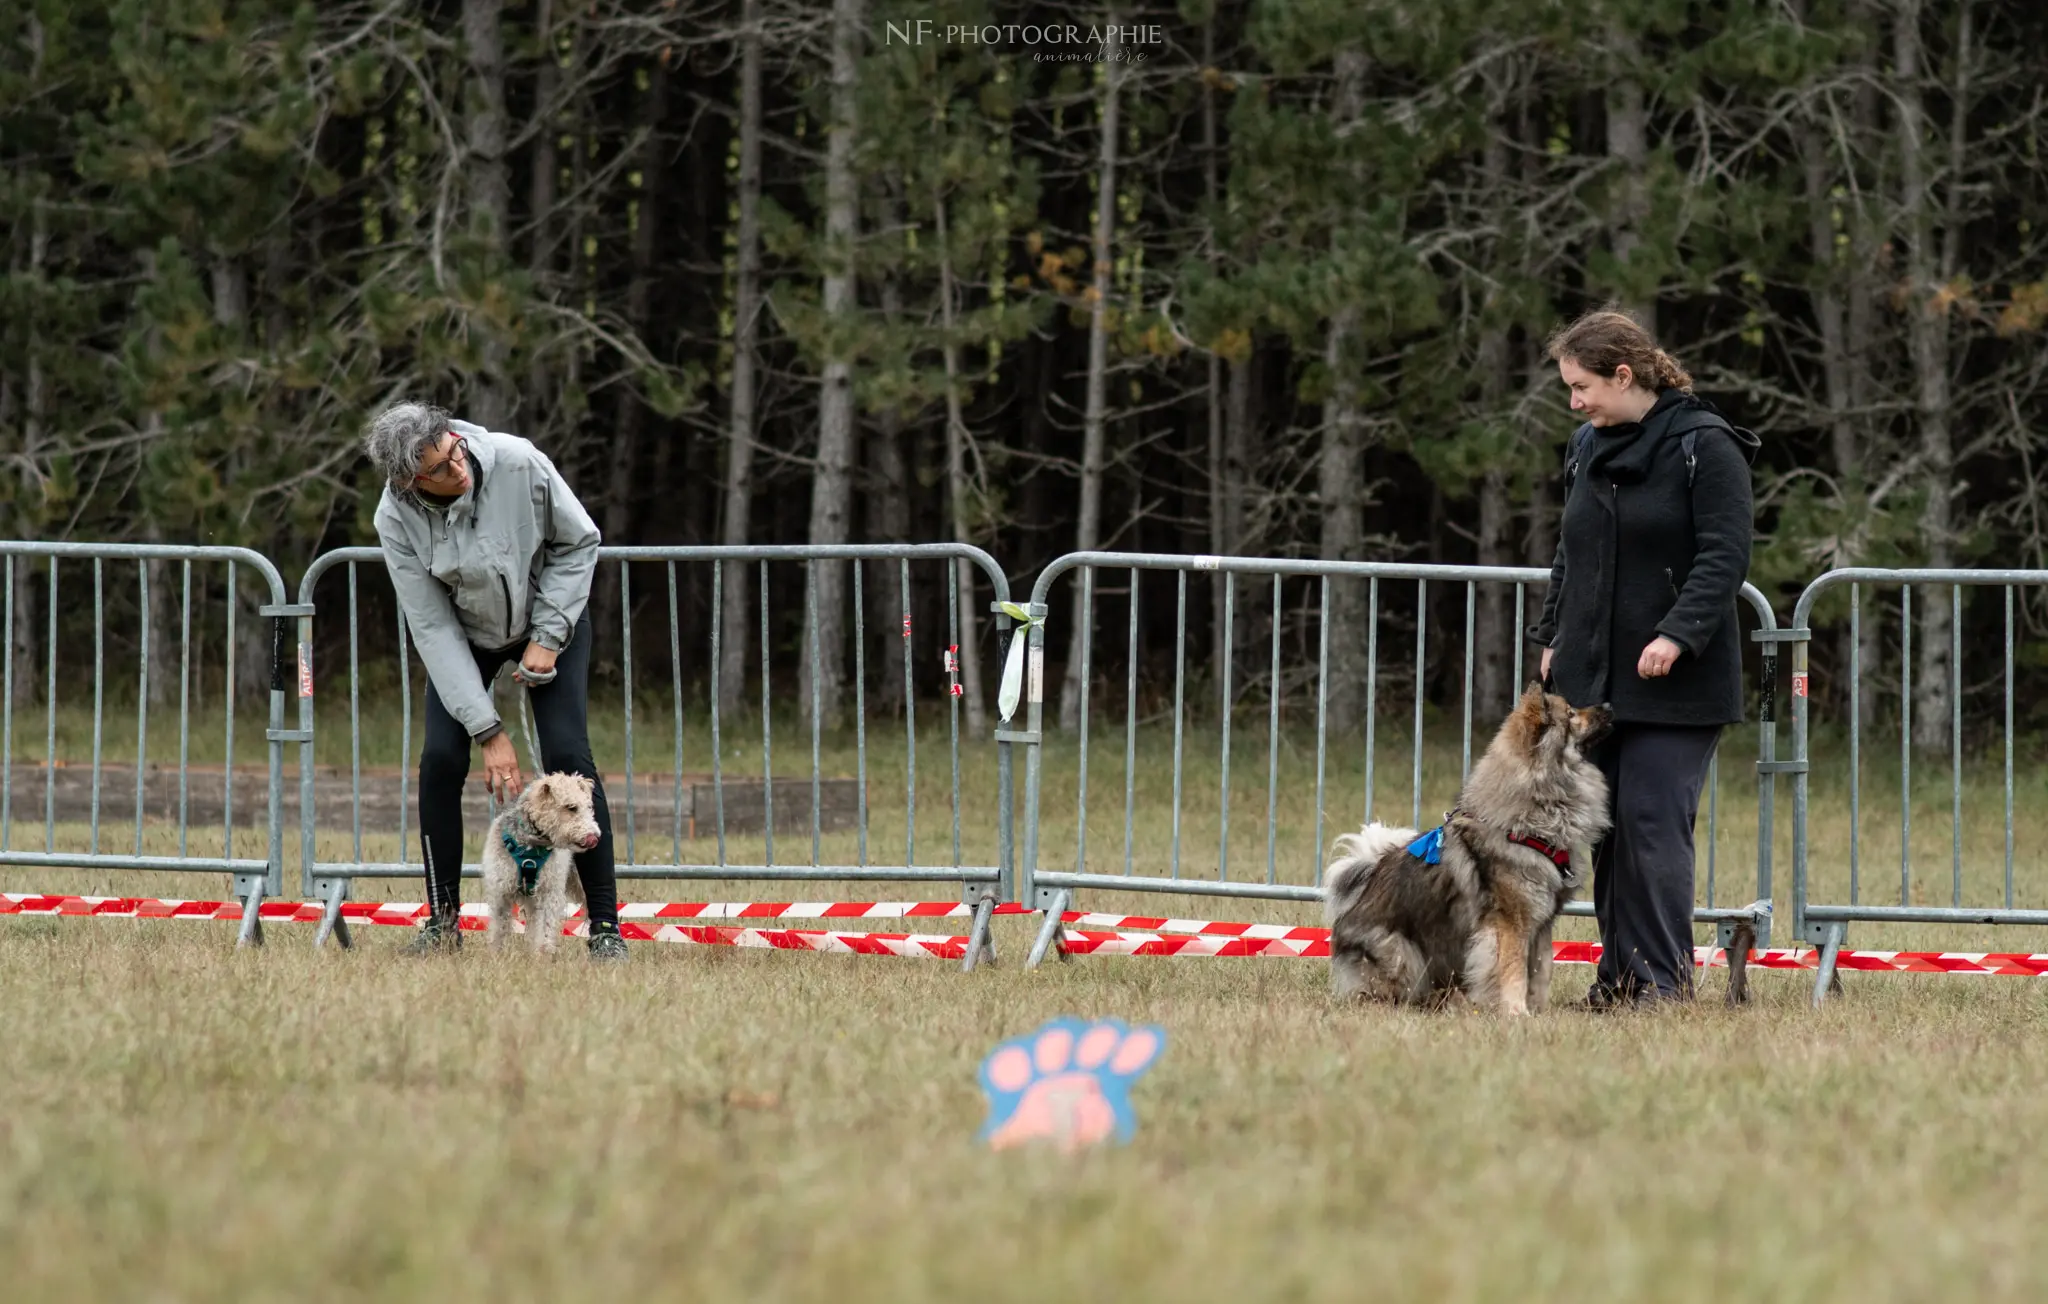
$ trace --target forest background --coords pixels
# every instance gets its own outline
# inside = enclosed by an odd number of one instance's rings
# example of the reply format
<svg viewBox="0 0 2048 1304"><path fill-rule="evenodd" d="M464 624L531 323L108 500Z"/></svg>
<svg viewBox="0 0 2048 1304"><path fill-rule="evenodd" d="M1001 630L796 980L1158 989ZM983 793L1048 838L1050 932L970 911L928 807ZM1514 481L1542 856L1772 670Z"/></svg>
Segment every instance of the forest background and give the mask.
<svg viewBox="0 0 2048 1304"><path fill-rule="evenodd" d="M23 0L0 14L0 527L9 538L248 545L295 577L320 550L375 541L358 432L381 404L416 395L535 441L557 461L613 544L966 540L993 553L1017 587L1075 548L1547 566L1571 416L1541 340L1568 315L1613 300L1649 323L1732 420L1762 433L1754 580L1786 615L1800 585L1833 565L2048 565L2040 484L2048 283L2041 60L2048 10L2028 0L1321 0L1103 5L952 0L442 0L438 3ZM1916 732L1945 745L1953 682L1987 716L2003 702L2002 599L1966 590L1958 675L1946 596L1912 606ZM1328 614L1333 723L1364 710L1365 587L1335 585ZM1480 589L1473 637L1480 718L1507 700L1516 636L1509 589ZM821 701L840 714L853 668L847 568L818 567ZM757 651L753 566L724 572L724 691L738 704ZM1863 713L1896 721L1902 627L1865 602ZM868 571L867 664L885 698L901 681L895 568ZM1241 584L1234 603L1235 691L1261 697L1272 607ZM196 621L202 659L242 658L246 685L267 682L270 643L246 590L236 649L218 619ZM15 563L14 665L42 664L47 567ZM1432 604L1430 696L1457 700L1464 605ZM1189 588L1187 660L1211 670L1223 641L1221 579ZM774 580L774 651L798 665L808 599L798 572ZM1141 656L1171 674L1177 597L1168 582L1146 592ZM1047 628L1061 716L1072 722L1079 679L1066 589ZM2020 591L2018 675L2041 682L2048 598ZM56 649L67 676L90 662L91 608L60 603ZM1839 693L1850 635L1841 603L1816 648L1817 694ZM1276 619L1312 674L1322 611L1291 593ZM1122 616L1105 597L1095 657L1110 699L1122 690ZM699 635L713 618L710 568L682 571L684 624ZM908 595L920 623L943 628L946 582ZM592 600L601 628L618 628L619 581L608 568ZM151 586L154 629L176 627L174 574ZM649 612L646 664L665 665L667 621ZM112 585L107 604L132 627L140 590ZM961 571L963 611L986 612L989 589ZM2041 724L2048 694L2020 692L2021 726ZM1379 615L1397 634L1416 608L1391 595ZM967 709L978 724L994 687L973 674ZM202 575L194 603L217 612L229 595Z"/></svg>

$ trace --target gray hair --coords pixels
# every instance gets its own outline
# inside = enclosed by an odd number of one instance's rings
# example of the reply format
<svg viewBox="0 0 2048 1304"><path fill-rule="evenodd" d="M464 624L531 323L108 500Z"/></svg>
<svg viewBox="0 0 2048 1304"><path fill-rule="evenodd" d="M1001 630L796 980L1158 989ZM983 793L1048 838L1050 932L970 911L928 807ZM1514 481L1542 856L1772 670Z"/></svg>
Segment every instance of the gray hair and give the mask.
<svg viewBox="0 0 2048 1304"><path fill-rule="evenodd" d="M450 432L451 414L444 409L417 401L404 401L387 408L372 420L363 437L363 451L394 492L411 493L426 453Z"/></svg>

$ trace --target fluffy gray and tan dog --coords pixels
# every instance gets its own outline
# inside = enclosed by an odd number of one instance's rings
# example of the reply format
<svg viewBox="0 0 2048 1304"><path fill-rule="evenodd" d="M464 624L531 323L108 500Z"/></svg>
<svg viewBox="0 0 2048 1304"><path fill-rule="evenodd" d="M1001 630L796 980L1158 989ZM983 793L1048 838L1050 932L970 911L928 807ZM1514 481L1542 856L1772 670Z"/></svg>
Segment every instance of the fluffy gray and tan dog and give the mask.
<svg viewBox="0 0 2048 1304"><path fill-rule="evenodd" d="M572 862L575 852L595 847L601 837L595 817L591 780L574 774L554 773L538 777L491 823L483 848L482 875L489 912L488 936L493 947L503 947L512 936L512 911L515 904L525 906L526 934L534 950L550 954L559 942L570 899L581 905L586 902Z"/></svg>
<svg viewBox="0 0 2048 1304"><path fill-rule="evenodd" d="M1608 786L1587 752L1612 726L1607 707L1576 708L1532 682L1475 767L1438 835L1427 843L1419 830L1372 825L1338 839L1324 880L1336 995L1410 1004L1432 1004L1461 992L1481 1008L1513 1014L1534 1013L1547 1002L1553 921L1590 869L1591 846L1610 826Z"/></svg>

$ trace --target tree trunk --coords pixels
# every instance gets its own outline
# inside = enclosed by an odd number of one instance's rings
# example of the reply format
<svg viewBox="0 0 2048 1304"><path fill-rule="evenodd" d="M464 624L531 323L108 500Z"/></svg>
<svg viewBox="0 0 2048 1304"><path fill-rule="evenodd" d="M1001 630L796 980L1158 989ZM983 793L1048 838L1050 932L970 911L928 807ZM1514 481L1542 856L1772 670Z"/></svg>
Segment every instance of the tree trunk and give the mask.
<svg viewBox="0 0 2048 1304"><path fill-rule="evenodd" d="M670 169L662 126L667 111L668 72L657 60L647 68L649 83L643 107L644 137L639 169L641 181L632 216L631 271L625 295L625 318L636 339L650 338L659 232L664 215L662 179ZM608 460L602 512L597 523L606 542L621 544L634 540L648 408L636 385L618 386L618 407ZM620 624L620 570L606 565L596 574L592 600L592 624L601 639Z"/></svg>
<svg viewBox="0 0 2048 1304"><path fill-rule="evenodd" d="M1619 172L1618 200L1612 225L1612 253L1620 265L1625 308L1654 336L1656 329L1656 302L1654 289L1642 293L1635 289L1641 273L1628 266L1641 241L1641 227L1648 215L1647 166L1647 115L1642 82L1629 72L1642 58L1636 33L1617 21L1609 29L1612 75L1606 94L1606 127L1608 156Z"/></svg>
<svg viewBox="0 0 2048 1304"><path fill-rule="evenodd" d="M1476 722L1490 721L1505 713L1518 686L1512 683L1514 653L1522 635L1513 626L1512 588L1503 582L1476 585L1473 640L1466 654L1474 660L1473 715ZM1478 489L1478 517L1475 530L1476 562L1484 567L1512 565L1509 550L1513 515L1508 492L1508 458L1495 458L1481 477ZM1489 324L1482 331L1476 358L1483 421L1508 423L1514 420L1507 399L1512 369L1508 332L1504 326ZM1482 160L1484 193L1491 203L1505 199L1510 184L1510 160L1506 133L1513 124L1502 121L1503 103L1494 104L1489 113L1489 129Z"/></svg>
<svg viewBox="0 0 2048 1304"><path fill-rule="evenodd" d="M1474 721L1490 721L1506 712L1516 685L1512 683L1514 649L1521 636L1513 625L1512 585L1496 581L1476 585L1473 646L1467 653L1474 658ZM1475 559L1480 566L1505 566L1514 564L1508 550L1512 519L1506 471L1496 465L1485 473L1479 485Z"/></svg>
<svg viewBox="0 0 2048 1304"><path fill-rule="evenodd" d="M904 423L901 408L892 403L876 413L876 428L868 434L867 447L872 493L863 496L866 507L865 536L871 542L905 543L910 537L910 474L903 447ZM854 635L883 649L875 695L878 708L892 713L902 708L905 663L912 654L912 641L902 638L899 619L908 599L901 563L884 560L863 573L882 581L864 592L863 628ZM891 269L883 275L879 288L881 310L888 330L900 328L903 306L899 270ZM887 230L905 229L901 198L891 186L884 215ZM942 629L934 631L942 642L949 642Z"/></svg>
<svg viewBox="0 0 2048 1304"><path fill-rule="evenodd" d="M593 140L599 117L593 106L590 79L584 76L564 104L570 143L565 190L572 200L563 214L563 251L559 272L563 279L562 297L578 305L592 300L601 292L594 269L595 257L587 244L591 204L581 197L593 186ZM557 387L560 392L583 390L587 350L571 347L561 362ZM572 28L569 66L580 73L589 66L593 41L589 24L579 23ZM567 424L558 464L567 473L566 463L580 463L583 444L576 423Z"/></svg>
<svg viewBox="0 0 2048 1304"><path fill-rule="evenodd" d="M1847 377L1849 404L1854 414L1851 435L1861 428L1866 436L1853 451L1858 468L1876 454L1880 433L1873 362L1878 346L1878 297L1884 288L1877 281L1882 239L1878 216L1871 211L1870 196L1882 194L1881 188L1857 187L1859 201L1851 210L1851 266L1847 294L1845 351L1849 364ZM1852 100L1855 116L1853 126L1863 141L1878 141L1883 132L1876 39L1866 44L1857 61L1860 74ZM1861 621L1860 664L1872 668L1880 665L1885 621L1869 619ZM1859 693L1859 714L1865 727L1877 721L1877 693ZM1857 502L1859 532L1869 530L1865 523L1880 509L1866 494ZM1881 26L1875 14L1859 5L1873 32ZM1866 469L1860 473L1866 485L1871 478ZM1854 167L1853 158L1844 160L1844 167Z"/></svg>
<svg viewBox="0 0 2048 1304"><path fill-rule="evenodd" d="M1836 249L1833 178L1823 137L1813 123L1801 123L1794 134L1803 172L1808 219L1808 242L1815 280L1812 296L1812 308L1821 344L1824 416L1835 472L1842 487L1844 516L1859 496L1864 470L1858 451L1849 380L1851 361L1846 348L1845 311L1841 289L1843 267ZM1836 540L1831 566L1854 566L1860 550L1846 527Z"/></svg>
<svg viewBox="0 0 2048 1304"><path fill-rule="evenodd" d="M891 714L900 711L904 698L905 659L913 655L912 641L902 638L901 617L913 589L906 591L902 563L885 559L863 569L863 626L854 635L882 653L871 676L875 706L879 712ZM903 451L904 425L900 409L892 405L875 414L875 427L864 440L872 492L862 496L866 507L866 537L869 542L900 543L909 542L909 466ZM933 628L932 638L944 643L944 629ZM901 297L885 287L884 302Z"/></svg>
<svg viewBox="0 0 2048 1304"><path fill-rule="evenodd" d="M1108 301L1112 277L1112 247L1116 217L1121 82L1125 65L1119 59L1120 43L1113 25L1105 46L1106 68L1098 152L1089 337L1080 492L1075 546L1078 551L1096 550L1101 540L1102 491L1106 446L1108 383ZM1060 728L1070 731L1079 728L1082 684L1082 644L1086 635L1083 587L1077 575L1070 586L1072 600L1067 655L1059 711Z"/></svg>
<svg viewBox="0 0 2048 1304"><path fill-rule="evenodd" d="M762 61L761 0L745 0L742 19L740 142L733 375L723 492L722 545L743 547L749 539L756 415L759 322L762 308L760 203L761 191ZM720 710L729 716L738 710L745 683L749 632L748 597L751 566L743 562L724 563L721 621Z"/></svg>
<svg viewBox="0 0 2048 1304"><path fill-rule="evenodd" d="M1518 423L1524 439L1538 450L1522 540L1523 565L1549 570L1558 544L1557 505L1554 495L1561 489L1562 447L1552 443L1553 417L1540 398L1545 392L1554 393L1559 383L1555 365L1539 354L1530 358L1524 378L1526 401L1518 406ZM1514 135L1520 159L1517 178L1523 195L1543 188L1547 174L1540 145L1547 129L1536 94L1521 94L1516 104ZM1538 284L1558 258L1558 251L1525 249L1521 275ZM1548 591L1546 584L1529 588L1523 626L1514 636L1526 640L1526 630L1536 623ZM1532 644L1526 648L1525 664L1530 678L1540 670L1541 649Z"/></svg>
<svg viewBox="0 0 2048 1304"><path fill-rule="evenodd" d="M1943 292L1952 274L1952 258L1936 247L1936 214L1928 191L1931 178L1924 152L1927 140L1920 0L1900 0L1893 29L1900 170L1900 215L1907 252L1908 292L1906 304L1910 350L1913 365L1921 483L1925 497L1919 524L1928 568L1945 568L1953 564L1951 431L1949 425L1949 335ZM1916 747L1932 749L1947 745L1951 726L1950 595L1945 587L1927 586L1915 594L1917 624L1913 740ZM1964 0L1958 46L1958 116L1966 110L1970 8Z"/></svg>
<svg viewBox="0 0 2048 1304"><path fill-rule="evenodd" d="M216 322L231 331L239 329L246 319L249 291L247 270L239 258L228 254L216 252L211 261L210 276L212 289L213 313Z"/></svg>
<svg viewBox="0 0 2048 1304"><path fill-rule="evenodd" d="M1363 560L1364 527L1363 475L1364 419L1357 393L1359 308L1348 304L1334 312L1328 324L1323 358L1328 375L1318 473L1320 517L1319 557L1325 560ZM1328 641L1328 729L1333 733L1352 731L1363 723L1367 668L1366 583L1344 578L1330 581ZM1361 50L1347 48L1336 53L1337 92L1334 109L1340 124L1354 123L1362 116L1366 58Z"/></svg>
<svg viewBox="0 0 2048 1304"><path fill-rule="evenodd" d="M856 310L855 248L859 182L855 169L858 70L864 5L861 0L835 0L832 51L832 122L827 153L824 306L828 334L821 386L819 435L809 522L809 541L816 546L840 545L848 541L853 467L858 439L849 342ZM817 617L800 659L804 708L830 723L841 718L844 676L846 579L843 562L814 563ZM811 647L816 646L817 669L813 674Z"/></svg>
<svg viewBox="0 0 2048 1304"><path fill-rule="evenodd" d="M529 269L537 291L547 294L554 267L554 211L559 167L554 102L559 90L559 66L552 21L552 0L538 0L534 22L540 57L535 79L534 129L531 147L528 214L530 224ZM523 402L546 413L552 409L554 375L544 359L536 355L529 363ZM537 423L529 418L528 429L537 429Z"/></svg>
<svg viewBox="0 0 2048 1304"><path fill-rule="evenodd" d="M193 676L188 683L195 703L202 689L191 667L181 666L181 640L183 568L160 561L150 563L150 705L162 706L176 699L182 675ZM213 318L228 333L235 334L245 327L250 298L248 266L238 257L216 253L210 269ZM259 629L260 619L242 625L238 614L237 631L243 646L226 654L242 657L244 665L260 661L266 683L270 650L267 632ZM204 613L205 575L198 574L193 603L196 613ZM194 651L205 641L204 614L195 614ZM243 469L241 450L230 453L229 470L231 475ZM161 541L161 534L152 524L147 536L153 541Z"/></svg>
<svg viewBox="0 0 2048 1304"><path fill-rule="evenodd" d="M35 700L39 681L37 673L38 623L35 579L37 559L27 556L15 556L8 560L13 570L12 689L16 709L27 707Z"/></svg>
<svg viewBox="0 0 2048 1304"><path fill-rule="evenodd" d="M1220 556L1233 554L1236 544L1230 530L1227 504L1224 359L1211 350L1206 360L1206 478L1208 517L1208 552ZM1212 9L1203 25L1202 136L1205 193L1213 213L1221 197L1219 151L1217 89L1207 71L1215 66L1215 13ZM1227 634L1235 660L1235 631L1226 628L1225 589L1231 578L1220 572L1211 576L1212 656L1218 661L1218 693L1222 694L1225 667L1220 665ZM1212 269L1221 269L1222 252L1212 223L1208 241L1208 260ZM1228 712L1232 703L1219 697L1219 709Z"/></svg>
<svg viewBox="0 0 2048 1304"><path fill-rule="evenodd" d="M292 275L292 249L288 232L280 231L271 234L263 243L265 295L267 306L264 318L264 346L273 356L285 350L291 332L292 322L285 294Z"/></svg>
<svg viewBox="0 0 2048 1304"><path fill-rule="evenodd" d="M940 250L942 353L946 382L947 527L954 542L972 543L970 524L971 488L967 467L968 433L964 418L956 324L956 293L946 201L942 193L935 197L935 218ZM977 609L975 565L963 559L955 564L953 578L961 624L960 675L968 730L979 737L988 728L983 689L981 631L990 628L989 614Z"/></svg>
<svg viewBox="0 0 2048 1304"><path fill-rule="evenodd" d="M1858 424L1867 419L1867 352L1871 345L1870 263L1864 257L1868 247L1868 223L1855 187L1846 203L1851 208L1852 254L1845 258L1838 248L1838 213L1846 204L1836 193L1837 165L1831 158L1821 114L1802 119L1795 128L1795 140L1802 168L1808 220L1808 241L1815 279L1811 302L1820 340L1825 425L1840 495L1840 524L1829 566L1856 566L1864 558L1868 476ZM1844 621L1836 630L1836 681L1845 686L1859 642L1863 666L1875 666L1881 622L1866 620L1859 635ZM1866 692L1858 697L1862 725L1875 720L1875 696ZM1876 70L1865 55L1858 96L1872 89ZM1839 167L1853 168L1853 158L1844 158ZM1847 708L1845 687L1840 708Z"/></svg>
<svg viewBox="0 0 2048 1304"><path fill-rule="evenodd" d="M1258 420L1257 377L1258 347L1255 336L1244 359L1229 362L1222 471L1222 524L1231 551L1244 556L1256 550L1247 511ZM1232 635L1233 648L1244 650L1249 659L1253 603L1265 597L1239 585Z"/></svg>
<svg viewBox="0 0 2048 1304"><path fill-rule="evenodd" d="M500 269L510 212L510 186L506 158L505 64L502 28L502 0L463 0L462 19L469 74L466 80L466 175L470 230L494 276ZM472 317L468 327L478 335L480 371L470 390L466 417L490 429L503 430L509 425L514 411L506 373L507 346L497 324Z"/></svg>
<svg viewBox="0 0 2048 1304"><path fill-rule="evenodd" d="M148 571L151 599L149 604L152 641L150 660L150 703L155 706L170 699L169 687L178 669L177 629L169 617L176 608L170 597L168 583L173 568L165 561L144 562ZM159 446L166 435L163 411L152 403L141 412L140 428L145 450ZM160 522L146 506L135 522L135 529L145 543L164 543ZM146 249L139 254L143 284L154 284L161 270L155 249ZM160 329L152 324L145 333L146 349L153 362L161 347ZM214 285L216 294L215 315L219 321L222 313L220 292L223 279L220 264L216 263ZM72 602L78 600L79 590L73 590ZM59 650L53 646L50 653L57 655Z"/></svg>
<svg viewBox="0 0 2048 1304"><path fill-rule="evenodd" d="M34 558L19 556L10 559L14 581L14 618L12 634L13 695L16 706L27 706L36 696L36 655L38 643L32 576L36 568ZM23 457L32 466L40 460L48 403L47 387L40 354L38 332L32 330L26 334L25 387L23 398ZM28 272L38 297L36 305L39 310L49 246L48 212L44 203L39 197L32 201L28 263ZM17 538L33 538L26 515L17 504L14 513Z"/></svg>

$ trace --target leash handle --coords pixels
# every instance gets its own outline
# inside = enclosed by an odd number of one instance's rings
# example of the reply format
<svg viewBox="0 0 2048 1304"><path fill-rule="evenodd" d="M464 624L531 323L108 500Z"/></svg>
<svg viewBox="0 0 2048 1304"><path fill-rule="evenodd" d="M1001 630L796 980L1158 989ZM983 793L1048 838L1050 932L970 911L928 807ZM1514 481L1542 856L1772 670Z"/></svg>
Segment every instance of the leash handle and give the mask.
<svg viewBox="0 0 2048 1304"><path fill-rule="evenodd" d="M524 668L513 662L509 675L502 672L493 679L490 689L495 699L497 686L508 677L512 680L518 703L518 726L525 740L528 757L532 767L530 778L537 779L544 774L538 742L538 732L533 719L530 704L530 690L536 684L525 678ZM552 681L558 671L551 669L543 683Z"/></svg>

